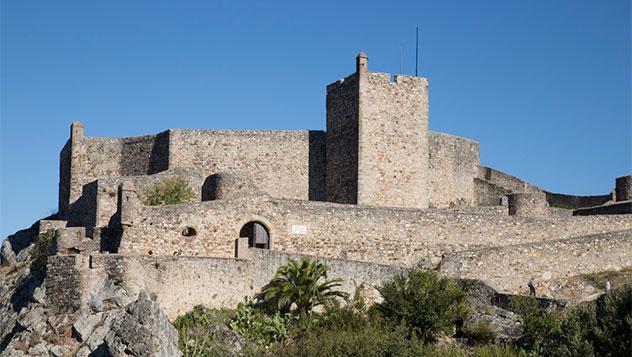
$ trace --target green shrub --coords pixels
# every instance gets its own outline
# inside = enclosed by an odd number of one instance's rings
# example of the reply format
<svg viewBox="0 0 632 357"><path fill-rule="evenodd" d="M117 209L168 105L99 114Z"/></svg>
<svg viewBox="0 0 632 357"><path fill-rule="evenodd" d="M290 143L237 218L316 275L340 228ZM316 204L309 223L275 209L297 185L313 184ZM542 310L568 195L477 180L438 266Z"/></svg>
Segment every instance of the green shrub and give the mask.
<svg viewBox="0 0 632 357"><path fill-rule="evenodd" d="M178 343L180 349L185 356L198 357L207 357L220 355L228 355L230 347L226 340L228 337L221 333L225 331L230 331L228 324L232 316L232 312L228 310L222 310L208 309L202 306L195 306L193 310L177 318L173 324L177 328L179 338Z"/></svg>
<svg viewBox="0 0 632 357"><path fill-rule="evenodd" d="M539 352L545 355L566 356L570 357L575 356L584 356L589 357L594 355L594 351L592 343L599 334L594 304L591 303L587 304L583 304L574 308L569 308L561 313L559 327L551 329L550 333L545 335L539 348Z"/></svg>
<svg viewBox="0 0 632 357"><path fill-rule="evenodd" d="M192 200L195 195L192 190L182 178L177 177L175 178L166 179L146 190L143 195L143 202L147 205L152 206L176 204L188 202Z"/></svg>
<svg viewBox="0 0 632 357"><path fill-rule="evenodd" d="M267 315L255 308L252 304L246 303L240 303L233 318L229 323L231 329L250 340L262 346L268 346L272 343L286 339L288 336L288 327L293 317L288 314L284 314L276 313L272 315Z"/></svg>
<svg viewBox="0 0 632 357"><path fill-rule="evenodd" d="M415 335L426 341L433 339L440 333L453 334L456 322L465 317L467 311L464 303L465 291L454 283L453 279L441 278L434 271L426 271L412 270L406 275L398 275L378 289L383 297L384 301L375 307L384 318L395 323L405 323Z"/></svg>
<svg viewBox="0 0 632 357"><path fill-rule="evenodd" d="M35 241L30 254L32 261L31 270L36 272L46 270L47 260L50 254L53 241L54 231L50 230L46 232L39 235Z"/></svg>
<svg viewBox="0 0 632 357"><path fill-rule="evenodd" d="M601 336L595 343L595 353L601 356L632 356L632 281L615 289L613 289L603 297L603 301L597 303L597 322L600 328Z"/></svg>
<svg viewBox="0 0 632 357"><path fill-rule="evenodd" d="M524 336L521 341L525 348L540 355L553 356L632 356L632 284L625 284L619 288L613 289L597 301L583 304L573 307L567 308L563 311L544 312L539 310L535 299L523 297L511 299L511 309L520 314L523 319Z"/></svg>
<svg viewBox="0 0 632 357"><path fill-rule="evenodd" d="M561 321L559 313L555 311L545 312L540 309L536 298L524 296L514 296L510 301L510 310L520 314L523 320L523 335L521 339L521 344L530 351L540 352L544 340L552 337L559 330Z"/></svg>
<svg viewBox="0 0 632 357"><path fill-rule="evenodd" d="M431 347L425 346L420 339L407 337L407 328L403 326L392 328L375 324L369 324L360 328L327 329L318 331L312 331L302 338L284 343L279 343L272 346L270 350L272 356L356 356L360 357L385 356L456 356L460 354L452 353L440 354Z"/></svg>
<svg viewBox="0 0 632 357"><path fill-rule="evenodd" d="M491 329L489 323L485 324L482 324L470 327L462 328L462 333L471 343L476 344L491 344L495 342L497 337L495 332Z"/></svg>

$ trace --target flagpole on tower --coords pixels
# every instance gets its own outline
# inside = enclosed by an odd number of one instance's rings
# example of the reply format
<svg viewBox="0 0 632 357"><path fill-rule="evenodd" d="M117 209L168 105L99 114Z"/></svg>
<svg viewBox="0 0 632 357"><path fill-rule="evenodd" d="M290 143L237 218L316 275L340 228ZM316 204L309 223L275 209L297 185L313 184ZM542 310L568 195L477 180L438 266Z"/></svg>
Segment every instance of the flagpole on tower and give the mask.
<svg viewBox="0 0 632 357"><path fill-rule="evenodd" d="M419 27L416 27L416 51L415 70L415 76L418 76L418 70L419 52Z"/></svg>

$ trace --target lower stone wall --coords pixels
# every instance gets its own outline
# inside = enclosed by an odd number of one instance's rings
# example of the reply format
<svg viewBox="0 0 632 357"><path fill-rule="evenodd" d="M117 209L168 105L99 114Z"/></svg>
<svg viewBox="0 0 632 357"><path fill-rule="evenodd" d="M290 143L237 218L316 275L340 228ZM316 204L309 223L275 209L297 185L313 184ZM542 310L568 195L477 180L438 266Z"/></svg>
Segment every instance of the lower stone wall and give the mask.
<svg viewBox="0 0 632 357"><path fill-rule="evenodd" d="M271 250L324 256L391 265L412 266L422 262L426 267L439 262L442 254L466 250L574 237L607 231L632 229L632 215L576 217L555 216L538 218L500 215L493 211L422 210L385 208L292 200L258 199L235 199L156 207L139 207L135 214L137 223L125 228L118 252L161 255L172 255L177 252L187 255L229 257L235 256L235 241L246 223L255 221L264 225L269 232ZM190 232L195 231L194 235L184 235L185 231Z"/></svg>
<svg viewBox="0 0 632 357"><path fill-rule="evenodd" d="M81 283L82 277L81 278L83 256L77 255L55 255L48 258L46 281L46 296L50 305L54 307L59 311L64 311L73 312L79 309L81 304L83 291Z"/></svg>
<svg viewBox="0 0 632 357"><path fill-rule="evenodd" d="M465 278L473 278L482 280L499 291L506 292L528 294L527 283L532 276L536 281L536 286L541 289L551 280L582 274L610 270L619 270L625 267L632 267L632 230L587 236L579 238L507 246L480 250L459 252L446 257L440 264L440 272L447 275Z"/></svg>
<svg viewBox="0 0 632 357"><path fill-rule="evenodd" d="M610 203L595 207L583 208L577 209L573 211L573 215L577 216L598 215L607 215L632 214L632 200L627 201Z"/></svg>
<svg viewBox="0 0 632 357"><path fill-rule="evenodd" d="M491 168L479 165L477 177L480 179L488 181L496 185L512 192L541 192L541 189L525 181L513 176Z"/></svg>
<svg viewBox="0 0 632 357"><path fill-rule="evenodd" d="M475 199L476 205L481 206L494 206L501 205L504 197L511 193L511 191L488 181L480 178L475 178L474 181L475 195Z"/></svg>
<svg viewBox="0 0 632 357"><path fill-rule="evenodd" d="M578 208L598 206L608 202L615 200L612 194L593 196L578 196L555 193L546 192L546 199L550 206L570 209L571 208Z"/></svg>
<svg viewBox="0 0 632 357"><path fill-rule="evenodd" d="M90 267L82 272L83 284L83 296L80 300L87 304L104 289L104 279L113 279L128 292L130 296L136 296L143 287L156 293L168 317L172 320L199 304L212 308L233 307L258 293L273 277L278 267L287 264L290 258L301 259L302 255L281 253L257 249L249 249L249 259L213 258L190 257L104 254L92 255ZM363 286L376 287L404 270L395 267L325 258L317 258L331 267L328 278L340 278L344 280L341 289L353 295L358 287Z"/></svg>

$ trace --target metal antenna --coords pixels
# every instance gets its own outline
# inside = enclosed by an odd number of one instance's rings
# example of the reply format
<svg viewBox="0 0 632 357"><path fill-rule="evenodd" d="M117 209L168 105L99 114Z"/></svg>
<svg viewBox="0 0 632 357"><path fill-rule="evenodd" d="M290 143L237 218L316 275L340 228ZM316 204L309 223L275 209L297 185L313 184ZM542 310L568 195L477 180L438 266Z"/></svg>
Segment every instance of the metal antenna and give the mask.
<svg viewBox="0 0 632 357"><path fill-rule="evenodd" d="M402 74L403 62L403 47L400 47L400 64L399 73Z"/></svg>
<svg viewBox="0 0 632 357"><path fill-rule="evenodd" d="M419 49L419 27L416 27L416 51L415 70L415 76L418 76L418 67Z"/></svg>

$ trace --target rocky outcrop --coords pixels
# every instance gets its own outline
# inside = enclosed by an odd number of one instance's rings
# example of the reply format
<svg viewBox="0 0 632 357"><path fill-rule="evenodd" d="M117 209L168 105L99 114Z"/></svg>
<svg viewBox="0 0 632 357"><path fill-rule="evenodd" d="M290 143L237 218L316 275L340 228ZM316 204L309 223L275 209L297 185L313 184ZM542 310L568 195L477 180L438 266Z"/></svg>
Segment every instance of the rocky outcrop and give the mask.
<svg viewBox="0 0 632 357"><path fill-rule="evenodd" d="M178 346L178 333L166 317L159 304L155 295L143 290L136 301L123 308L110 310L105 312L91 312L81 316L69 314L54 314L42 304L33 305L23 309L14 321L5 321L14 326L11 332L4 334L5 342L1 356L66 356L70 355L83 356L181 356Z"/></svg>
<svg viewBox="0 0 632 357"><path fill-rule="evenodd" d="M46 285L54 283L54 278L65 283L73 279L67 275L57 274L40 264L33 264L32 258L33 244L23 247L17 255L9 242L5 241L2 248L2 260L4 265L0 267L0 356L56 356L181 356L178 346L178 334L167 318L154 295L143 289L136 299L121 287L109 281L98 284L92 293L88 311L77 309L65 309L50 303L58 300L47 298ZM30 237L31 242L36 240Z"/></svg>
<svg viewBox="0 0 632 357"><path fill-rule="evenodd" d="M475 280L467 280L462 283L467 287L468 295L466 301L470 312L462 324L465 329L472 329L477 327L484 326L491 330L499 341L504 342L515 340L521 337L523 331L522 326L522 320L519 315L498 306L497 307L498 299L497 292L487 285Z"/></svg>
<svg viewBox="0 0 632 357"><path fill-rule="evenodd" d="M142 289L137 300L126 308L124 313L114 311L116 315L112 320L110 330L105 338L106 350L113 356L155 356L160 357L181 356L182 354L177 345L178 335L176 330L166 317L159 304L156 296Z"/></svg>

